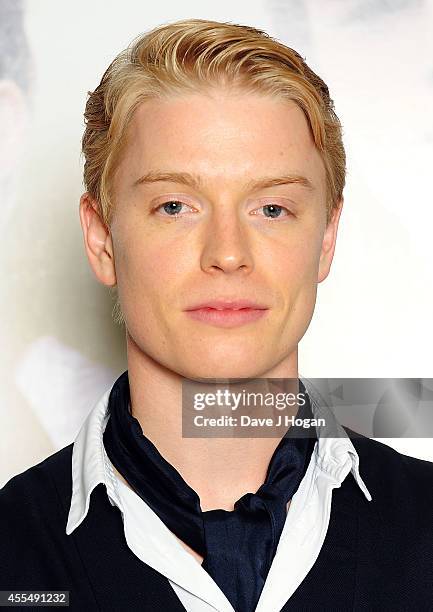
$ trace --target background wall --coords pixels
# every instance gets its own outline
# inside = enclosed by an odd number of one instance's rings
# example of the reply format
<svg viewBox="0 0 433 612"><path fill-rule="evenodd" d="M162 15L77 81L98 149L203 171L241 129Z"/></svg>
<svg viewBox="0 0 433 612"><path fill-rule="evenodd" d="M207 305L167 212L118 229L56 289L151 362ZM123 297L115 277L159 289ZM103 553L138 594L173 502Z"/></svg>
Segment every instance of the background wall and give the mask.
<svg viewBox="0 0 433 612"><path fill-rule="evenodd" d="M319 287L315 316L300 346L300 373L307 377L433 377L431 315L433 308L431 232L433 226L431 176L433 145L432 103L433 99L433 5L427 0L249 0L248 4L222 0L210 6L190 0L177 4L163 0L154 5L140 1L39 0L22 4L17 0L0 0L0 205L2 281L1 286L0 484L74 440L80 426L96 400L126 367L123 331L111 320L112 300L105 287L99 285L87 265L78 214L78 201L83 189L80 144L87 91L95 88L108 64L135 36L163 22L194 17L229 21L257 26L298 50L317 73L327 82L344 129L348 160L348 178L333 271ZM433 460L433 440L385 440L407 454Z"/></svg>

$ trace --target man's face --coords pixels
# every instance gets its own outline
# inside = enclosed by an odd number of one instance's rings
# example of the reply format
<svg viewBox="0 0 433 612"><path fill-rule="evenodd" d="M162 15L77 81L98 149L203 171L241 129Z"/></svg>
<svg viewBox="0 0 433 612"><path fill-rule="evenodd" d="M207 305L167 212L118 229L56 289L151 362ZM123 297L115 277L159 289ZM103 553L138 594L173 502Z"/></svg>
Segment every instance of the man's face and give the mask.
<svg viewBox="0 0 433 612"><path fill-rule="evenodd" d="M326 228L325 187L325 169L310 134L304 114L296 104L267 96L229 92L219 89L211 95L200 93L144 102L137 110L129 127L127 145L114 177L114 213L111 232L118 289L129 335L139 350L167 368L189 378L212 377L216 378L284 375L284 366L297 365L297 344L307 329L314 310L317 285L328 273L332 257L338 217ZM197 304L221 298L252 300L267 308L258 319L247 322L219 324L194 318L187 310ZM148 173L187 173L201 182L197 185L185 184L179 177L151 182L137 182ZM296 174L310 181L312 190L299 182L265 187L252 184L262 179L282 177Z"/></svg>

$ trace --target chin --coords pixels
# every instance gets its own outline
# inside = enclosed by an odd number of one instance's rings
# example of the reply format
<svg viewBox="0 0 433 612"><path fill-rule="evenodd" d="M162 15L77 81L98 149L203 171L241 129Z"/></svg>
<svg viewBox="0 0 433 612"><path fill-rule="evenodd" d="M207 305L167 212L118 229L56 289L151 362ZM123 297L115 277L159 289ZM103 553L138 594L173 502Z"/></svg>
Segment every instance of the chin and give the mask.
<svg viewBox="0 0 433 612"><path fill-rule="evenodd" d="M221 379L226 379L230 378L233 381L237 379L248 379L260 377L262 373L267 371L273 366L264 364L262 368L256 360L252 360L246 357L244 362L232 359L225 359L224 362L214 362L211 358L206 362L186 364L183 361L182 369L179 373L186 378L200 382L203 379L211 379L217 382Z"/></svg>

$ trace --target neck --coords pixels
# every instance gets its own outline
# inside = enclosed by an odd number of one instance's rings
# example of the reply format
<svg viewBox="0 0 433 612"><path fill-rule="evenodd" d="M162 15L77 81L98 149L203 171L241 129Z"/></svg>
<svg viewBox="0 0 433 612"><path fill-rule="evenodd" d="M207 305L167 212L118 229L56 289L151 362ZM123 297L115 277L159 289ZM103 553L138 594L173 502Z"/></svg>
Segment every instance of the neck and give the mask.
<svg viewBox="0 0 433 612"><path fill-rule="evenodd" d="M202 511L218 508L233 511L234 502L248 492L255 493L265 480L267 469L271 458L280 441L279 437L257 438L190 438L182 437L182 382L185 378L160 364L144 353L127 333L127 353L132 415L138 420L145 435L156 447L162 456L180 473L183 478L199 495ZM255 378L298 378L297 349L269 371L255 374Z"/></svg>

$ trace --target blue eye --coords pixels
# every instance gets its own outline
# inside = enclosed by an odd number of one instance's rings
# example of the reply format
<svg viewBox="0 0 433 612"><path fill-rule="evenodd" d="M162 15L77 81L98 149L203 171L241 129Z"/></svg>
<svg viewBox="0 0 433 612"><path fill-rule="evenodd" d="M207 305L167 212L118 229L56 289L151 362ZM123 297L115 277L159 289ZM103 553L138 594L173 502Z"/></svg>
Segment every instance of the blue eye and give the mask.
<svg viewBox="0 0 433 612"><path fill-rule="evenodd" d="M170 216L174 216L178 215L181 210L182 206L186 205L182 202L177 200L170 200L161 205L157 207L157 209L162 208L163 208L166 213Z"/></svg>
<svg viewBox="0 0 433 612"><path fill-rule="evenodd" d="M265 217L270 218L278 218L283 210L288 214L289 212L285 207L274 204L268 204L261 207L264 210L268 210L268 213L265 212Z"/></svg>

